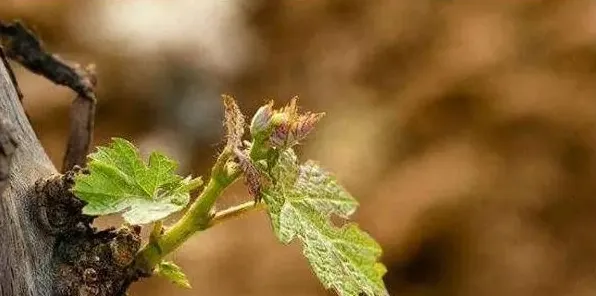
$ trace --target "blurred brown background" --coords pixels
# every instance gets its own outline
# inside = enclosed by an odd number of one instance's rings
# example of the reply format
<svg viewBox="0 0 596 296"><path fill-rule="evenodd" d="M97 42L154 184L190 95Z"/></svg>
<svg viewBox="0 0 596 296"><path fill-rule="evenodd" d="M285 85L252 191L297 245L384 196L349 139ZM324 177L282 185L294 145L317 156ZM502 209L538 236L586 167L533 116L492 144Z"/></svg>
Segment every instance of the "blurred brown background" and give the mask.
<svg viewBox="0 0 596 296"><path fill-rule="evenodd" d="M319 1L243 0L209 1L0 1L0 19L22 19L39 33L51 50L73 61L97 63L99 74L99 102L95 136L96 144L106 143L112 135L131 139L145 151L160 149L180 160L183 172L206 173L221 142L221 119L220 92L234 95L248 114L268 99L275 98L280 104L298 94L305 108L324 111L328 114L302 151L305 156L320 160L360 199L362 206L355 219L384 245L383 261L390 269L385 279L391 295L596 295L596 0L541 1L337 0ZM327 295L311 272L297 245L286 247L276 243L264 214L253 214L196 236L173 256L189 275L194 290L182 290L157 277L134 285L131 295ZM56 165L60 163L66 139L68 108L74 94L17 68L17 74L34 127ZM225 203L237 203L247 198L245 189L239 186L227 194Z"/></svg>

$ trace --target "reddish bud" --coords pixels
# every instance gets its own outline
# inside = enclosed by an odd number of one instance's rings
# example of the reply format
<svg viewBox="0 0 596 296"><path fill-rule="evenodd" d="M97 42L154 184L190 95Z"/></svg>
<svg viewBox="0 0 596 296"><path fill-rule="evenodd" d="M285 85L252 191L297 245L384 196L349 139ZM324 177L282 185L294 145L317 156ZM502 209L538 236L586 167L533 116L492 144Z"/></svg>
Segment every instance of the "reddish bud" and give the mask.
<svg viewBox="0 0 596 296"><path fill-rule="evenodd" d="M322 117L325 113L314 113L308 112L304 114L298 114L297 101L297 97L294 97L287 106L278 111L274 111L271 122L274 127L274 129L270 137L270 142L272 146L282 148L287 148L295 145L302 140L313 130L315 125Z"/></svg>

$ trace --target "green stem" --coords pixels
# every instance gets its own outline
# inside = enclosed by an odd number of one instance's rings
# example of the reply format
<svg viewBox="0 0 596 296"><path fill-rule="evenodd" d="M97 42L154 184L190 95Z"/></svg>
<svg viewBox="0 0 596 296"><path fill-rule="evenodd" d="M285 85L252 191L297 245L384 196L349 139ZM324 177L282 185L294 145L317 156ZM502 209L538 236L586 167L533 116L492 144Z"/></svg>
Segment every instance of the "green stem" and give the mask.
<svg viewBox="0 0 596 296"><path fill-rule="evenodd" d="M247 213L256 210L263 209L267 206L261 202L250 201L236 206L234 206L216 213L210 221L209 226L211 227L234 218L239 217Z"/></svg>
<svg viewBox="0 0 596 296"><path fill-rule="evenodd" d="M139 252L136 257L136 268L144 274L150 274L156 265L168 254L176 249L198 231L205 230L210 226L210 222L213 217L212 209L217 199L227 187L235 181L240 176L240 172L237 170L230 171L226 169L226 163L229 157L229 152L224 151L218 159L212 171L211 178L197 199L182 217L164 233L154 240L145 245Z"/></svg>
<svg viewBox="0 0 596 296"><path fill-rule="evenodd" d="M266 143L266 138L258 137L254 139L253 138L252 146L249 153L249 157L254 161L259 161L257 160L265 159L269 150L269 148Z"/></svg>
<svg viewBox="0 0 596 296"><path fill-rule="evenodd" d="M240 215L251 210L262 208L265 204L250 202L221 212L217 214L213 215L212 210L217 199L227 187L235 181L241 175L241 171L236 167L229 166L228 161L233 154L229 146L219 156L212 170L210 179L199 196L182 217L164 233L157 235L156 229L152 238L137 254L135 262L136 269L143 274L150 275L157 264L161 262L164 257L176 249L197 232L204 230L223 221ZM264 140L259 141L254 141L249 154L253 161L265 158L268 151Z"/></svg>

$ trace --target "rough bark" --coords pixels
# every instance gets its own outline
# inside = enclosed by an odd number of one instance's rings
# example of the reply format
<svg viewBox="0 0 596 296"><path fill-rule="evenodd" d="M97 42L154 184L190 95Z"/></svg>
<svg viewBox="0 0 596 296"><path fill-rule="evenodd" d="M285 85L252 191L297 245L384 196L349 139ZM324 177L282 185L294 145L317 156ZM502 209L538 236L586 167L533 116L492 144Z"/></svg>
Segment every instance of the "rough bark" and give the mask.
<svg viewBox="0 0 596 296"><path fill-rule="evenodd" d="M0 118L11 127L11 135L17 145L12 158L12 165L10 166L8 183L0 199L0 295L34 295L38 296L51 295L52 278L51 273L51 260L55 238L40 228L33 217L33 194L35 182L39 179L48 177L57 172L44 151L31 126L20 103L19 97L8 70L4 63L0 63Z"/></svg>
<svg viewBox="0 0 596 296"><path fill-rule="evenodd" d="M83 214L84 201L78 199L70 190L75 182L75 175L86 172L84 166L92 137L96 98L94 91L96 80L93 66L85 68L69 63L46 51L34 33L18 22L4 23L0 21L0 58L2 62L0 70L0 282L0 295L109 296L124 295L129 285L139 277L133 263L134 256L140 248L140 228L127 226L99 231L91 226L94 217ZM63 175L57 173L37 139L20 104L21 98L16 80L6 57L18 62L32 72L43 76L57 84L67 86L77 93L71 109L71 128L62 170ZM10 130L7 126L14 127L14 131Z"/></svg>

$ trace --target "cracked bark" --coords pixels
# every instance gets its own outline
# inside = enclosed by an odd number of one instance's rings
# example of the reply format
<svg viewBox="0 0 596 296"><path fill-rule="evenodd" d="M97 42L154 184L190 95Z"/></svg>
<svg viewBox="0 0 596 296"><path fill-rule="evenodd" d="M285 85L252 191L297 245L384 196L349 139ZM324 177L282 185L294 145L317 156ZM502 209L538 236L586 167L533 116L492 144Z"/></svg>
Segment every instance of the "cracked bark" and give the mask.
<svg viewBox="0 0 596 296"><path fill-rule="evenodd" d="M8 180L0 197L0 264L0 295L37 295L42 296L51 295L52 289L51 260L55 238L40 228L33 218L33 196L35 182L41 178L46 178L57 172L37 138L25 114L20 102L18 93L5 63L0 63L0 117L3 123L0 133L0 176L4 176L4 170L8 169ZM8 142L17 145L12 154L12 165L9 165L10 153L7 153Z"/></svg>

